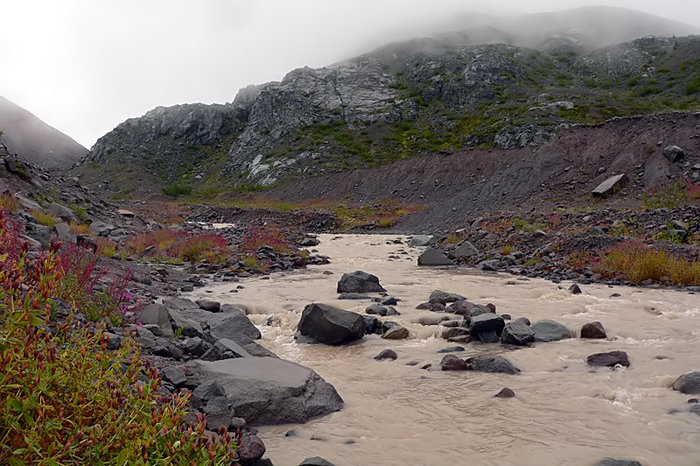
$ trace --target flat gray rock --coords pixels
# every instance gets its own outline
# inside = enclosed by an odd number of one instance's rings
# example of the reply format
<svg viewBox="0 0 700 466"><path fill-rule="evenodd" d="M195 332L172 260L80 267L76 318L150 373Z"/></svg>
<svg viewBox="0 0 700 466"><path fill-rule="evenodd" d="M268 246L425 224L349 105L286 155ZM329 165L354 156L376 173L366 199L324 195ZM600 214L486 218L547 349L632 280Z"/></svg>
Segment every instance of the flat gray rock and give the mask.
<svg viewBox="0 0 700 466"><path fill-rule="evenodd" d="M593 195L599 197L609 197L617 192L627 183L628 179L625 174L620 174L608 178L597 186L592 192Z"/></svg>
<svg viewBox="0 0 700 466"><path fill-rule="evenodd" d="M539 342L548 342L571 338L573 335L569 329L561 324L551 320L545 319L535 322L531 327L534 333L534 341Z"/></svg>
<svg viewBox="0 0 700 466"><path fill-rule="evenodd" d="M418 266L443 266L454 265L453 261L448 258L445 254L438 250L433 248L428 248L419 256L418 261Z"/></svg>
<svg viewBox="0 0 700 466"><path fill-rule="evenodd" d="M267 425L287 423L303 423L312 418L340 410L343 406L343 401L334 388L312 370L293 362L272 358L247 357L211 362L198 360L191 363L194 370L199 374L200 385L214 380L220 385L238 417L242 417L251 425Z"/></svg>

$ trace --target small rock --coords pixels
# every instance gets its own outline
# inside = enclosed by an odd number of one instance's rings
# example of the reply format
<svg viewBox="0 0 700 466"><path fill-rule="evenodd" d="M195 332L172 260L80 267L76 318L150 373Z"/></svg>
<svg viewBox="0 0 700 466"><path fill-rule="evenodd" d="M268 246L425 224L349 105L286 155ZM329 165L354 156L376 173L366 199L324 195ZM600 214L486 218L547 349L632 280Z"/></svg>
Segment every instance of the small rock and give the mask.
<svg viewBox="0 0 700 466"><path fill-rule="evenodd" d="M385 339L396 340L401 339L405 339L409 337L409 332L406 328L399 325L395 325L382 334L382 338Z"/></svg>
<svg viewBox="0 0 700 466"><path fill-rule="evenodd" d="M443 357L440 363L441 369L444 371L468 370L469 366L466 361L452 354L448 354Z"/></svg>
<svg viewBox="0 0 700 466"><path fill-rule="evenodd" d="M329 462L326 460L320 457L317 456L315 457L308 458L302 461L299 466L334 466L334 464Z"/></svg>
<svg viewBox="0 0 700 466"><path fill-rule="evenodd" d="M196 303L200 308L206 311L213 312L219 312L221 309L221 305L218 301L203 299L201 300L197 300Z"/></svg>
<svg viewBox="0 0 700 466"><path fill-rule="evenodd" d="M673 389L685 394L700 394L700 371L696 371L681 375L673 382L672 387Z"/></svg>
<svg viewBox="0 0 700 466"><path fill-rule="evenodd" d="M503 398L511 398L515 396L515 392L509 388L505 387L499 391L494 397Z"/></svg>
<svg viewBox="0 0 700 466"><path fill-rule="evenodd" d="M244 463L248 463L256 461L262 457L266 450L264 443L257 435L246 433L241 438L240 443L240 447L237 451L240 461Z"/></svg>
<svg viewBox="0 0 700 466"><path fill-rule="evenodd" d="M433 248L428 248L419 256L418 261L418 266L442 266L455 265L445 254L438 250Z"/></svg>
<svg viewBox="0 0 700 466"><path fill-rule="evenodd" d="M381 292L387 291L380 285L378 277L374 275L361 271L356 271L349 273L345 273L338 282L337 289L337 293L358 293Z"/></svg>
<svg viewBox="0 0 700 466"><path fill-rule="evenodd" d="M394 350L390 349L383 349L379 354L374 357L375 360L380 361L386 359L396 360L398 356L396 352Z"/></svg>
<svg viewBox="0 0 700 466"><path fill-rule="evenodd" d="M597 367L614 367L617 365L621 365L628 368L630 364L627 353L622 351L611 351L613 352L591 354L587 358L587 363L592 366Z"/></svg>
<svg viewBox="0 0 700 466"><path fill-rule="evenodd" d="M664 156L671 162L677 162L685 156L685 151L677 145L671 145L664 148L663 151Z"/></svg>
<svg viewBox="0 0 700 466"><path fill-rule="evenodd" d="M601 322L595 321L596 322L587 323L582 326L581 331L581 338L594 339L605 339L607 336L604 328Z"/></svg>
<svg viewBox="0 0 700 466"><path fill-rule="evenodd" d="M596 466L643 466L640 462L632 460L628 460L609 458L604 458L594 465Z"/></svg>
<svg viewBox="0 0 700 466"><path fill-rule="evenodd" d="M573 294L581 294L582 292L578 284L575 283L571 285L568 290Z"/></svg>

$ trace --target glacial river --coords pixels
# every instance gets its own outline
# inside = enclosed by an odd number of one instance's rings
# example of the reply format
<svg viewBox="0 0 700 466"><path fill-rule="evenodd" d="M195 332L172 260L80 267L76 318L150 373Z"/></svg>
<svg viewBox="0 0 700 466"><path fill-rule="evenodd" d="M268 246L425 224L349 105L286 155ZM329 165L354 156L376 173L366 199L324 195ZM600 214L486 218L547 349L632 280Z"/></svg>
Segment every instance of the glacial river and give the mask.
<svg viewBox="0 0 700 466"><path fill-rule="evenodd" d="M419 268L415 260L421 249L390 243L398 236L372 235L321 235L318 253L330 256L331 264L273 276L269 279L247 278L238 293L230 293L237 283L216 284L197 294L221 301L246 305L263 335L261 343L281 357L310 367L333 385L346 402L344 410L301 425L267 426L259 429L275 466L296 466L305 458L319 455L338 466L438 466L588 466L605 456L636 459L646 466L700 466L700 416L686 412L689 397L669 388L679 374L700 369L700 295L677 291L586 285L579 296L566 291L570 283L556 284L539 279L522 280L506 274L485 275L475 271ZM495 303L498 313L537 320L545 318L555 319L577 332L583 323L600 320L608 333L608 340L569 339L512 351L496 345L467 345L460 358L479 353L502 353L523 372L516 376L470 372L440 372L438 350L455 345L439 338L442 327L419 325L418 318L434 313L414 309L436 289L459 293L476 303ZM389 294L401 299L396 308L402 315L389 318L410 329L410 339L390 342L372 334L357 343L338 347L296 344L293 337L303 307L310 302L323 302L362 313L369 301L338 301L335 287L342 273L360 269L378 276ZM632 365L627 369L592 369L584 362L589 354L614 350L627 351ZM397 361L375 361L373 357L387 347L399 354ZM492 396L505 386L515 390L515 398L501 399ZM432 369L419 369L425 363L432 363ZM422 362L416 366L406 365L415 359ZM296 435L284 436L291 429Z"/></svg>

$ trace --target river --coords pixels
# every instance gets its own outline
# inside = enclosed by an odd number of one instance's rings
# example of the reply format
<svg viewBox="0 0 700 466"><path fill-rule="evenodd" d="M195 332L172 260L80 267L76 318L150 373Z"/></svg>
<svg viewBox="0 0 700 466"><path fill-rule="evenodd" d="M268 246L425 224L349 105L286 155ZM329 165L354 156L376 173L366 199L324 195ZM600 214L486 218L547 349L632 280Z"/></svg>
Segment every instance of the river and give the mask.
<svg viewBox="0 0 700 466"><path fill-rule="evenodd" d="M689 397L669 388L679 374L700 369L700 296L681 291L590 285L582 286L583 294L571 295L568 285L501 274L485 274L467 269L451 270L417 267L415 258L422 250L391 242L402 237L381 235L319 235L318 253L330 256L331 264L263 278L244 279L238 293L231 293L238 283L211 285L197 295L247 306L263 335L262 344L280 356L312 368L335 387L346 403L344 410L301 425L269 426L258 428L275 466L296 466L305 458L319 455L338 466L372 465L537 466L588 466L604 456L639 459L645 466L700 466L700 416L685 412ZM586 322L601 320L608 334L608 340L571 340L538 344L519 350L505 350L499 345L467 345L460 358L479 353L501 353L523 371L518 375L439 371L440 349L455 345L439 338L440 328L417 324L419 317L433 313L414 309L436 289L459 293L476 303L495 303L498 313L537 320L549 317L577 331ZM401 299L396 308L402 315L390 317L411 331L409 340L388 341L372 334L357 343L338 347L297 344L292 337L305 304L323 302L361 313L370 302L337 300L336 285L343 272L362 270L377 275L389 294ZM589 354L614 350L627 351L632 365L627 369L592 369L584 362ZM399 354L397 361L375 361L373 357L387 347ZM517 393L513 399L502 399L492 396L506 385ZM420 369L424 363L432 363L432 369ZM422 362L416 366L406 365L415 359ZM284 436L291 429L296 435Z"/></svg>

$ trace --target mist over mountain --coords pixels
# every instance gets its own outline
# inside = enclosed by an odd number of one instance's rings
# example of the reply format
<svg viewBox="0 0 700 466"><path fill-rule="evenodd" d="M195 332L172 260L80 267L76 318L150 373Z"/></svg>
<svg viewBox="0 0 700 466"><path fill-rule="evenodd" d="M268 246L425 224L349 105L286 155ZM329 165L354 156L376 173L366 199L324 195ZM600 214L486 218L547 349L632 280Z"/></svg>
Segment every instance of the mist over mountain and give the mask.
<svg viewBox="0 0 700 466"><path fill-rule="evenodd" d="M244 87L233 102L222 105L189 104L157 109L123 123L96 142L78 170L86 183L111 183L123 194L149 186L180 184L200 192L270 186L284 180L382 164L414 155L470 149L511 149L541 145L552 139L556 132L576 124L600 123L612 117L698 109L700 38L692 26L635 11L601 6L507 18L457 17L449 24L462 30L385 45L369 53L321 69L301 68L289 72L282 81Z"/></svg>
<svg viewBox="0 0 700 466"><path fill-rule="evenodd" d="M0 130L3 134L1 142L5 144L9 151L41 167L48 169L58 168L67 169L89 151L67 135L54 128L23 108L5 98L0 95Z"/></svg>

